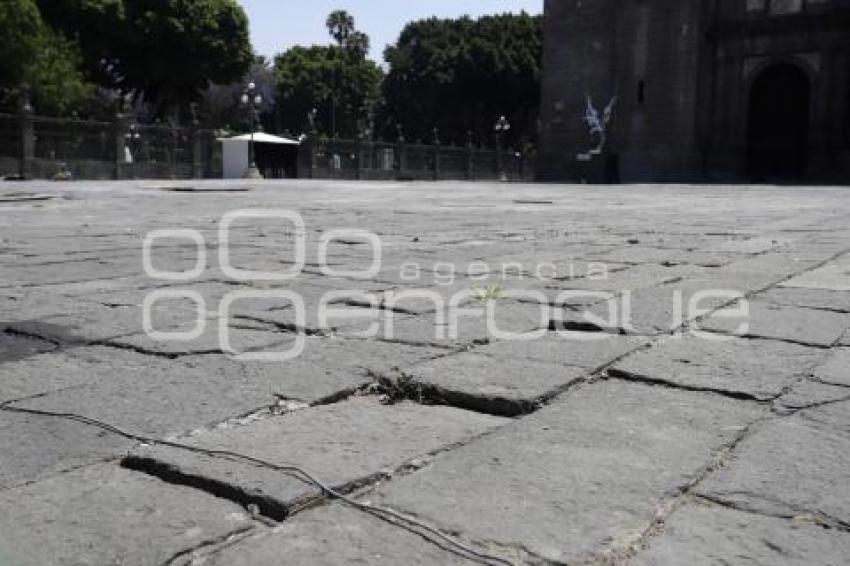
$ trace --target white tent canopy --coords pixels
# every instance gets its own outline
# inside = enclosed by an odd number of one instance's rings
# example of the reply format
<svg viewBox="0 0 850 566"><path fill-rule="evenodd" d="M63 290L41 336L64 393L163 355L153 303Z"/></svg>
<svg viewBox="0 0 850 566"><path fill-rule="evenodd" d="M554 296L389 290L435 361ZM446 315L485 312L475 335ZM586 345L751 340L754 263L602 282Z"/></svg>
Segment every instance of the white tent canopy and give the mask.
<svg viewBox="0 0 850 566"><path fill-rule="evenodd" d="M251 133L231 137L218 139L222 144L223 178L241 178L249 168L249 146L251 142ZM254 132L253 137L254 144L270 144L296 146L300 145L300 140L271 135L264 132Z"/></svg>
<svg viewBox="0 0 850 566"><path fill-rule="evenodd" d="M299 141L294 139L272 135L264 132L255 132L253 135L253 139L254 143L268 143L275 144L300 145ZM225 142L232 141L250 142L252 134L249 133L227 138L219 138L219 141Z"/></svg>

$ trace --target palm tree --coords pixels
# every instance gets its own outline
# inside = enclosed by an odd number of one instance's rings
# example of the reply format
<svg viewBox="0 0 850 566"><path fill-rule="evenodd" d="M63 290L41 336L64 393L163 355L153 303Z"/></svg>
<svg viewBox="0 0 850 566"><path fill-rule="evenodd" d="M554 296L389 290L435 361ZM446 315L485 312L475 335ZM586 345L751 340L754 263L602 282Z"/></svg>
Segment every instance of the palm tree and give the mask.
<svg viewBox="0 0 850 566"><path fill-rule="evenodd" d="M326 26L330 34L341 48L354 31L355 22L353 17L346 10L336 10L329 15L326 21Z"/></svg>

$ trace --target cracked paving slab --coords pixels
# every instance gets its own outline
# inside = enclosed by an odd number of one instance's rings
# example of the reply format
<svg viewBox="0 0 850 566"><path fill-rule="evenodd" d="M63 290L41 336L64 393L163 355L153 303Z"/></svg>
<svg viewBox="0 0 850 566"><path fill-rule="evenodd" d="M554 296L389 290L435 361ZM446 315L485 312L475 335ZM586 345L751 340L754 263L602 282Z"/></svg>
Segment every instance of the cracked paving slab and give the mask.
<svg viewBox="0 0 850 566"><path fill-rule="evenodd" d="M779 396L787 386L810 373L813 368L828 355L822 349L778 342L716 335L706 336L685 335L665 339L651 348L632 355L614 365L608 372L614 377L641 381L665 383L686 388L706 390L763 401L771 400Z"/></svg>
<svg viewBox="0 0 850 566"><path fill-rule="evenodd" d="M344 402L311 408L251 422L243 426L225 427L184 439L183 443L200 449L233 452L282 466L295 463L331 487L344 489L391 475L402 466L422 467L428 463L430 454L474 438L507 423L507 419L474 413L449 407L425 406L407 402L389 406L382 405L373 397L355 397ZM183 483L211 483L230 486L245 494L272 518L282 519L296 504L323 496L320 489L295 475L265 468L249 462L240 462L164 446L154 446L135 449L125 464L164 477L180 477Z"/></svg>
<svg viewBox="0 0 850 566"><path fill-rule="evenodd" d="M807 410L790 417L775 419L762 424L738 446L724 466L697 488L698 494L734 507L780 517L811 515L850 526L850 492L846 489L850 482L850 431L848 427L850 401Z"/></svg>
<svg viewBox="0 0 850 566"><path fill-rule="evenodd" d="M0 506L4 511L0 516L0 563L22 566L97 564L165 564L171 559L206 543L211 543L252 528L253 524L244 509L232 503L189 488L171 485L154 478L123 469L114 464L101 464L83 468L15 489L0 492Z"/></svg>
<svg viewBox="0 0 850 566"><path fill-rule="evenodd" d="M758 295L758 299L775 304L841 312L850 312L850 292L816 289L776 287Z"/></svg>
<svg viewBox="0 0 850 566"><path fill-rule="evenodd" d="M850 348L839 348L832 351L824 364L815 370L815 376L820 380L826 383L850 387Z"/></svg>
<svg viewBox="0 0 850 566"><path fill-rule="evenodd" d="M378 566L394 566L401 564L412 566L455 565L476 564L425 540L417 534L409 532L371 515L340 504L333 504L300 513L272 530L252 536L207 557L204 563L210 566L267 566L285 559L285 563L316 566L336 566L342 564L366 564Z"/></svg>
<svg viewBox="0 0 850 566"><path fill-rule="evenodd" d="M463 538L503 549L523 549L532 555L557 562L577 562L633 543L649 525L666 500L697 481L723 448L734 442L748 424L762 416L765 410L753 404L712 395L618 382L603 382L582 387L537 413L505 427L477 441L438 457L432 466L382 486L371 501L432 521L448 531L461 533Z"/></svg>
<svg viewBox="0 0 850 566"><path fill-rule="evenodd" d="M392 371L382 375L398 387L404 387L408 395L415 399L421 398L488 413L509 416L515 416L531 412L537 408L539 404L582 380L587 374L585 367L550 364L524 359L497 358L475 352L463 352L457 354Z"/></svg>
<svg viewBox="0 0 850 566"><path fill-rule="evenodd" d="M783 287L810 289L818 289L847 292L850 291L850 255L845 255L820 268L805 273L782 284Z"/></svg>
<svg viewBox="0 0 850 566"><path fill-rule="evenodd" d="M474 353L492 356L508 363L523 359L554 365L576 366L591 370L601 367L634 350L646 343L644 338L611 335L607 334L574 332L547 332L542 335L532 333L505 340L496 341L489 344L475 348Z"/></svg>
<svg viewBox="0 0 850 566"><path fill-rule="evenodd" d="M749 513L697 501L689 503L666 519L663 532L649 542L648 549L641 552L630 563L636 566L707 566L721 564L761 564L775 566L843 566L850 555L850 534L824 528L804 516L794 519L778 518Z"/></svg>
<svg viewBox="0 0 850 566"><path fill-rule="evenodd" d="M119 457L132 447L132 442L86 425L61 419L6 411L0 411L0 477L0 491L81 466Z"/></svg>
<svg viewBox="0 0 850 566"><path fill-rule="evenodd" d="M749 311L747 316L728 316L734 312L715 314L700 323L700 329L715 332L784 341L823 347L829 347L836 343L850 326L850 314L787 306L779 306L758 300L751 300L748 307Z"/></svg>
<svg viewBox="0 0 850 566"><path fill-rule="evenodd" d="M103 421L136 433L158 436L181 435L193 430L220 422L235 416L247 414L274 404L281 380L272 373L255 372L211 371L210 367L203 364L182 364L169 360L111 348L97 347L80 354L90 359L81 365L81 372L96 365L97 378L78 387L55 391L39 397L18 401L14 406L63 413L72 413Z"/></svg>

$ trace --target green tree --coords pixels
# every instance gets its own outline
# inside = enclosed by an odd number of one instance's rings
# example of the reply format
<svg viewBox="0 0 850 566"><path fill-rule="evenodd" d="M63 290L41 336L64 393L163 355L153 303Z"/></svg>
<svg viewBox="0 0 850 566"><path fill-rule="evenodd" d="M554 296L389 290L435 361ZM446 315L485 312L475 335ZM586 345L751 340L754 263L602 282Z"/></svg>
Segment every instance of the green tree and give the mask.
<svg viewBox="0 0 850 566"><path fill-rule="evenodd" d="M327 27L337 46L296 46L277 56L275 60L275 68L278 84L277 112L278 120L282 127L293 132L303 131L306 127L308 113L315 109L318 125L323 133L331 134L334 130L341 137L352 138L362 131L363 122L379 96L382 72L378 65L367 59L370 43L368 35L356 30L354 20L347 12L337 11L328 16Z"/></svg>
<svg viewBox="0 0 850 566"><path fill-rule="evenodd" d="M355 22L353 17L347 12L343 10L338 10L331 13L326 20L326 26L330 34L340 47L342 47L355 30Z"/></svg>
<svg viewBox="0 0 850 566"><path fill-rule="evenodd" d="M30 67L35 61L39 39L42 32L42 23L39 11L33 0L4 0L0 5L0 28L3 32L0 36L0 87L7 89L17 88L21 86Z"/></svg>
<svg viewBox="0 0 850 566"><path fill-rule="evenodd" d="M277 111L283 128L296 132L306 130L307 115L312 109L316 109L319 129L329 135L335 119L337 134L350 139L359 132L359 122L364 119L379 93L381 78L381 70L375 63L363 58L352 58L345 52L330 46L296 46L277 56L275 62L278 85Z"/></svg>
<svg viewBox="0 0 850 566"><path fill-rule="evenodd" d="M384 56L390 68L383 84L384 104L380 113L380 121L385 133L391 136L397 124L402 124L408 138L429 140L433 128L438 127L443 142L464 143L470 130L478 142L492 144L494 140L493 126L499 116L506 115L513 126L507 143L517 146L530 144L535 138L539 101L542 48L542 18L523 14L488 16L475 20L468 17L457 19L430 19L410 23L403 30L396 44L387 48Z"/></svg>
<svg viewBox="0 0 850 566"><path fill-rule="evenodd" d="M4 62L0 70L0 95L8 109L19 105L22 88L26 90L35 107L40 113L61 114L79 106L91 93L91 85L86 82L79 70L81 59L77 46L45 25L38 8L33 0L5 0L0 6L0 28L5 30L0 40L0 59Z"/></svg>
<svg viewBox="0 0 850 566"><path fill-rule="evenodd" d="M154 115L163 116L178 109L187 110L189 103L198 101L202 92L212 83L224 84L238 80L249 71L253 58L246 15L235 0L38 0L45 18L56 29L78 42L82 50L84 68L88 76L99 85L131 94L137 99L143 99L152 109Z"/></svg>

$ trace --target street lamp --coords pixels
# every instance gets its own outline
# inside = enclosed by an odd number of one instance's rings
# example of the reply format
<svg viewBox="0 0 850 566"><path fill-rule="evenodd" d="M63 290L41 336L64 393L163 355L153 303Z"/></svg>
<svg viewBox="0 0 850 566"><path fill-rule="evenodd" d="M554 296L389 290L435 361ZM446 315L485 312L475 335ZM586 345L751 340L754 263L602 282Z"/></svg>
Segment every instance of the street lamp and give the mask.
<svg viewBox="0 0 850 566"><path fill-rule="evenodd" d="M254 133L256 129L258 120L258 108L263 104L263 97L257 90L255 82L250 82L247 86L241 97L241 104L250 109L251 125L251 129L249 145L249 166L244 176L245 178L254 179L263 179L256 165L254 157Z"/></svg>
<svg viewBox="0 0 850 566"><path fill-rule="evenodd" d="M497 167L500 181L507 181L507 176L502 165L502 150L504 138L511 129L511 125L506 117L502 114L494 125L494 131L496 132L497 150Z"/></svg>

